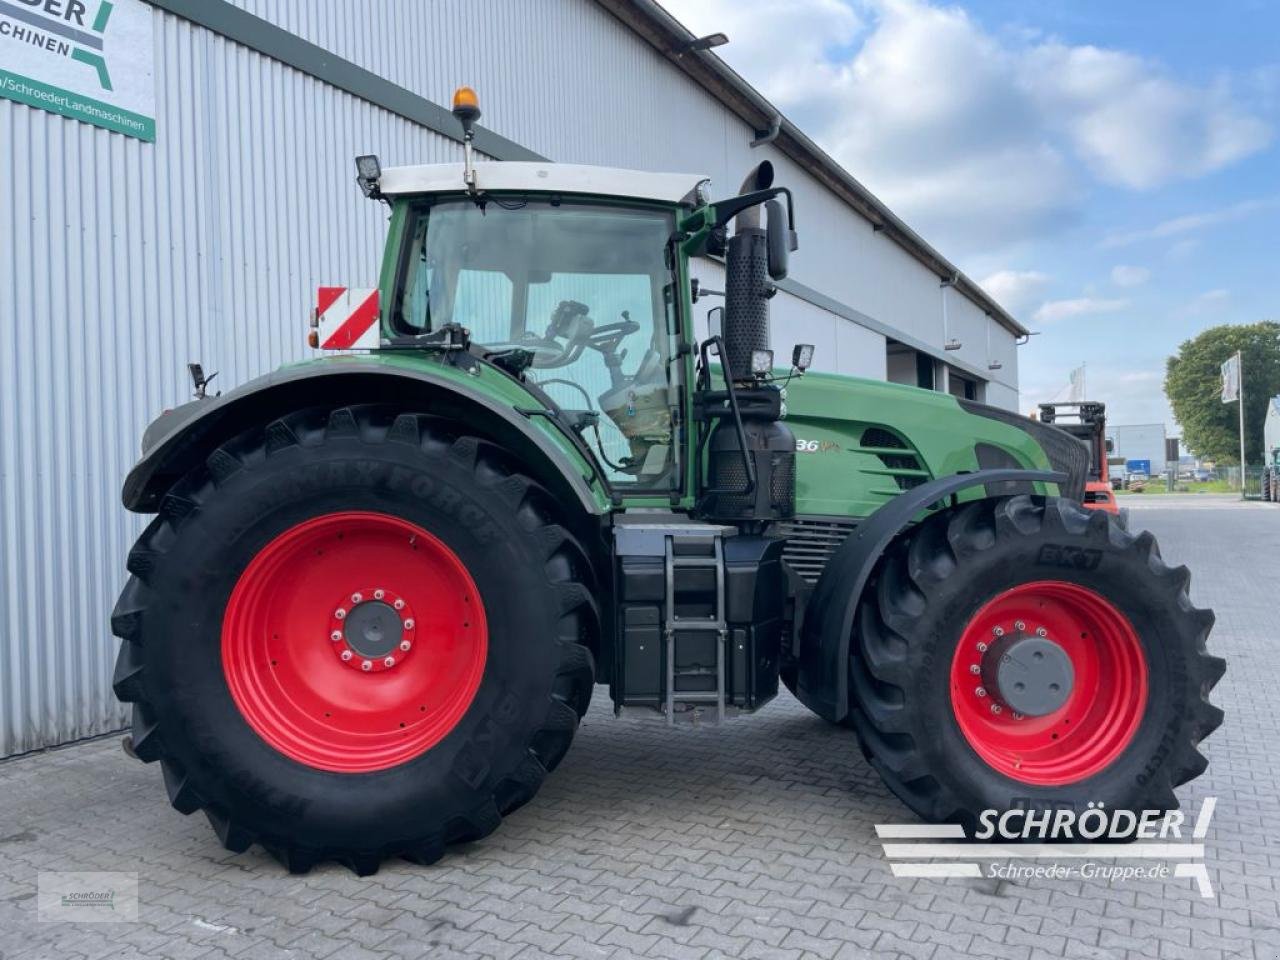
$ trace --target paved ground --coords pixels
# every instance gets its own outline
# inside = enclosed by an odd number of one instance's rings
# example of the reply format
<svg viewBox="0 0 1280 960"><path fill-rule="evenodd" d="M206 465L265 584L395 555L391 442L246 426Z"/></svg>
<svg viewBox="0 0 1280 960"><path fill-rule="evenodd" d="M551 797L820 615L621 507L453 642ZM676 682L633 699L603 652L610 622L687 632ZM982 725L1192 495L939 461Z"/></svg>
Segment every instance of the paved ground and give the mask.
<svg viewBox="0 0 1280 960"><path fill-rule="evenodd" d="M1229 671L1216 696L1229 718L1209 744L1210 772L1180 792L1185 807L1220 798L1207 844L1217 899L1200 899L1189 880L1133 883L894 879L874 840L874 823L910 819L862 761L848 735L817 720L789 697L726 727L669 732L658 722L612 720L601 694L565 763L532 804L511 817L494 837L459 850L431 869L392 862L373 878L358 879L335 865L292 878L260 852L231 856L218 846L202 817L181 818L166 805L158 768L127 761L114 738L0 765L0 960L33 957L328 957L356 960L405 956L572 957L899 957L1272 958L1280 956L1280 669L1275 625L1280 588L1280 510L1273 505L1168 496L1126 499L1135 524L1159 535L1166 558L1194 566L1193 599L1219 613L1211 648L1229 658ZM34 893L37 870L127 870L140 874L141 921L122 924L37 923Z"/></svg>

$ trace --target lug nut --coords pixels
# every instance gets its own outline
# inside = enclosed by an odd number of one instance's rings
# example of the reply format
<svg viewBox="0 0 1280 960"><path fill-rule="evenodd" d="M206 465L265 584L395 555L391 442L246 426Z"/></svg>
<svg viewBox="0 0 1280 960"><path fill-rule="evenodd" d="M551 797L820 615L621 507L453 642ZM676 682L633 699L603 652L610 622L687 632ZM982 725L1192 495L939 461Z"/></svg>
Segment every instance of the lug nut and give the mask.
<svg viewBox="0 0 1280 960"><path fill-rule="evenodd" d="M335 612L334 617L340 620L345 618L347 611L343 608L339 607Z"/></svg>
<svg viewBox="0 0 1280 960"><path fill-rule="evenodd" d="M975 689L976 696L981 697L987 697L987 692L984 687L980 686Z"/></svg>
<svg viewBox="0 0 1280 960"><path fill-rule="evenodd" d="M1037 636L1043 638L1047 636L1047 630L1042 626L1037 628L1035 632Z"/></svg>
<svg viewBox="0 0 1280 960"><path fill-rule="evenodd" d="M415 622L413 618L408 618L404 621L403 626L405 630L413 630L415 626Z"/></svg>
<svg viewBox="0 0 1280 960"><path fill-rule="evenodd" d="M366 659L362 661L361 665L361 669L366 672L371 670L373 665L371 661Z"/></svg>
<svg viewBox="0 0 1280 960"><path fill-rule="evenodd" d="M1004 636L1004 631L1002 627L998 626L995 626L992 631L993 635L998 638Z"/></svg>
<svg viewBox="0 0 1280 960"><path fill-rule="evenodd" d="M358 604L363 601L363 597L361 593L357 592L352 594L351 598L352 604Z"/></svg>
<svg viewBox="0 0 1280 960"><path fill-rule="evenodd" d="M1014 623L1015 629L1022 632L1025 628L1025 624L1023 620L1019 620Z"/></svg>
<svg viewBox="0 0 1280 960"><path fill-rule="evenodd" d="M340 655L341 660L345 662L352 660L353 656L351 650L343 650Z"/></svg>
<svg viewBox="0 0 1280 960"><path fill-rule="evenodd" d="M977 664L972 664L969 669L971 674L975 675L980 674L981 670L980 666Z"/></svg>
<svg viewBox="0 0 1280 960"><path fill-rule="evenodd" d="M381 589L376 589L373 594L375 600L382 600L385 595L385 591Z"/></svg>
<svg viewBox="0 0 1280 960"><path fill-rule="evenodd" d="M334 630L330 635L330 639L335 642L342 640L343 636L342 631L338 630Z"/></svg>
<svg viewBox="0 0 1280 960"><path fill-rule="evenodd" d="M999 714L1003 711L1000 705L996 703L992 703L990 706L991 712L994 714Z"/></svg>
<svg viewBox="0 0 1280 960"><path fill-rule="evenodd" d="M983 653L987 651L988 645L984 642L979 642L975 645L978 652Z"/></svg>
<svg viewBox="0 0 1280 960"><path fill-rule="evenodd" d="M390 668L394 666L396 662L394 656L388 656L384 659L383 663L385 667Z"/></svg>
<svg viewBox="0 0 1280 960"><path fill-rule="evenodd" d="M1024 715L1016 711L1012 711L1011 715L1014 720L1021 720L1025 718Z"/></svg>
<svg viewBox="0 0 1280 960"><path fill-rule="evenodd" d="M411 648L411 643L407 640L403 640L399 645L399 649L403 652L408 652Z"/></svg>
<svg viewBox="0 0 1280 960"><path fill-rule="evenodd" d="M405 604L405 600L397 598L394 602L393 605L396 610L400 610L404 608Z"/></svg>

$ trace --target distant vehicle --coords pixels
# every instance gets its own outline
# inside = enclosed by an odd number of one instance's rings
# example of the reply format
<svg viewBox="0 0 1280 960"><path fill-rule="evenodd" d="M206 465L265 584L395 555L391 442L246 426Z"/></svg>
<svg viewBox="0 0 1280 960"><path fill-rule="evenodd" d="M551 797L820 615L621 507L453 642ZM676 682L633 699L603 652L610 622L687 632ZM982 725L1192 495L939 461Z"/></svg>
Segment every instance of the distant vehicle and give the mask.
<svg viewBox="0 0 1280 960"><path fill-rule="evenodd" d="M1274 396L1268 402L1266 416L1264 422L1264 440L1262 486L1262 500L1270 502L1280 502L1280 396Z"/></svg>
<svg viewBox="0 0 1280 960"><path fill-rule="evenodd" d="M1195 482L1207 482L1213 479L1213 472L1206 468L1197 468L1193 471L1192 478Z"/></svg>
<svg viewBox="0 0 1280 960"><path fill-rule="evenodd" d="M1042 423L1054 425L1085 443L1090 450L1090 461L1083 501L1085 508L1104 511L1116 516L1122 526L1127 526L1127 510L1120 509L1113 492L1120 487L1111 477L1110 469L1113 441L1105 435L1105 406L1102 402L1081 401L1079 402L1043 403L1039 405L1039 418ZM1074 418L1065 422L1058 420L1062 416Z"/></svg>

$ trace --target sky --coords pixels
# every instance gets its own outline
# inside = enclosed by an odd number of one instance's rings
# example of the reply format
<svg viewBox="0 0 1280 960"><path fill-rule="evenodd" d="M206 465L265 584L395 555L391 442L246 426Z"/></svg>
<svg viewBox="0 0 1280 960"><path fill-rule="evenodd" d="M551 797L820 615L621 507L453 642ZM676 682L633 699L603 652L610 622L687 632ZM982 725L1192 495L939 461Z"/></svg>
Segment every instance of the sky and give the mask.
<svg viewBox="0 0 1280 960"><path fill-rule="evenodd" d="M664 6L698 35L723 31L731 41L715 51L892 209L1035 333L1019 351L1021 407L1028 412L1041 400L1066 399L1070 370L1085 363L1088 398L1105 401L1111 424L1164 422L1178 432L1162 388L1165 362L1181 342L1210 326L1280 317L1280 1L1220 0L1215 5L1174 0L967 0L949 4L910 0L662 0Z"/></svg>

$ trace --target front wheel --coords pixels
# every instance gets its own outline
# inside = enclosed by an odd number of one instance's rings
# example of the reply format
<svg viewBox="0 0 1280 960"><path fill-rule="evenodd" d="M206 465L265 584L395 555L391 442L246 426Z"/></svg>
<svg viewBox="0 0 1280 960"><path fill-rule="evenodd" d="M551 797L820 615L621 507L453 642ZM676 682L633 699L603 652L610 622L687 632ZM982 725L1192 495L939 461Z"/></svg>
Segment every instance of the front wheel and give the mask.
<svg viewBox="0 0 1280 960"><path fill-rule="evenodd" d="M295 872L332 858L368 874L388 855L434 861L448 842L480 838L531 796L564 755L591 694L593 669L588 644L599 634L590 565L579 542L556 521L558 505L500 449L440 419L378 407L302 411L231 440L175 487L129 557L130 579L113 614L112 627L122 639L114 685L119 699L133 703L132 751L143 761L160 760L171 802L183 814L203 809L225 847L239 851L258 841Z"/></svg>
<svg viewBox="0 0 1280 960"><path fill-rule="evenodd" d="M1190 605L1187 568L1165 566L1150 534L1130 535L1104 512L1085 510L1067 501L1020 496L976 502L923 521L885 555L860 608L850 668L855 701L852 718L865 753L892 791L924 819L973 825L983 810L1075 808L1102 802L1111 810L1176 809L1173 788L1202 773L1207 763L1196 746L1221 723L1222 714L1206 697L1224 672L1224 661L1205 652L1213 614Z"/></svg>

